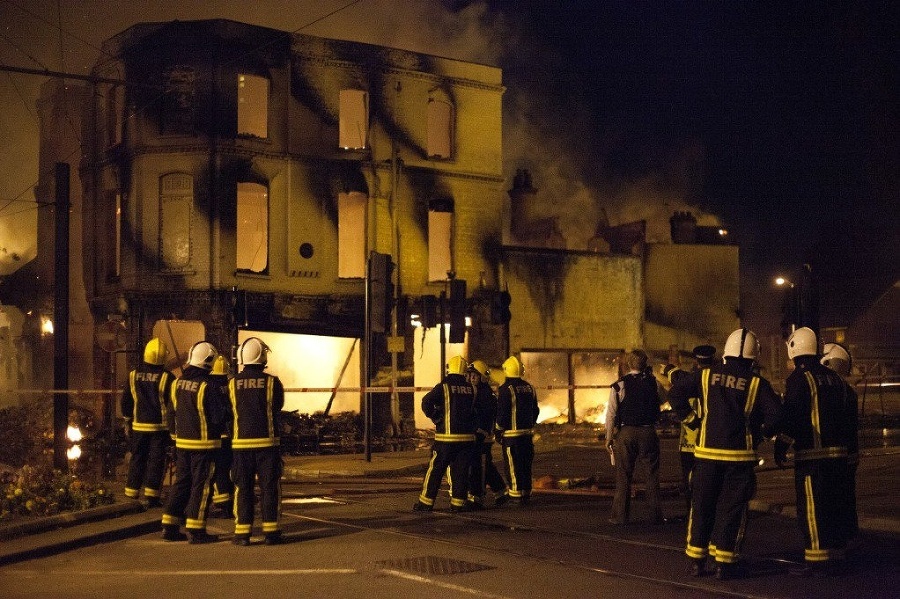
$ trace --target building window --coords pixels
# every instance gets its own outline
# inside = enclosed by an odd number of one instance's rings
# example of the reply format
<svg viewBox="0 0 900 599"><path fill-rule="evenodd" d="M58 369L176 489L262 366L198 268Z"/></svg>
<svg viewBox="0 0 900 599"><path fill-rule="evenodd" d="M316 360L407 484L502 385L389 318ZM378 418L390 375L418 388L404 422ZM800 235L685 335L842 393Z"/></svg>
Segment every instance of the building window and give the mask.
<svg viewBox="0 0 900 599"><path fill-rule="evenodd" d="M366 91L351 89L340 90L339 101L339 109L340 113L339 120L339 147L343 149L365 149L367 142L368 118L368 99Z"/></svg>
<svg viewBox="0 0 900 599"><path fill-rule="evenodd" d="M240 271L256 273L266 273L268 266L269 203L268 198L268 188L264 185L257 183L242 182L237 184L237 220L236 243L236 268Z"/></svg>
<svg viewBox="0 0 900 599"><path fill-rule="evenodd" d="M105 91L103 110L105 117L105 129L106 143L107 147L115 146L122 142L122 137L124 118L125 90L123 86L108 86Z"/></svg>
<svg viewBox="0 0 900 599"><path fill-rule="evenodd" d="M452 144L454 113L453 105L448 102L429 97L427 111L427 151L430 158L446 159L452 157Z"/></svg>
<svg viewBox="0 0 900 599"><path fill-rule="evenodd" d="M189 267L191 262L191 230L193 206L193 176L182 173L164 174L160 179L159 248L159 260L162 270L183 270Z"/></svg>
<svg viewBox="0 0 900 599"><path fill-rule="evenodd" d="M447 273L452 270L452 239L453 205L452 200L436 200L429 203L428 220L428 273L429 281L443 281L447 279Z"/></svg>
<svg viewBox="0 0 900 599"><path fill-rule="evenodd" d="M338 196L338 277L343 278L364 278L366 270L366 230L367 194L359 191L341 192Z"/></svg>
<svg viewBox="0 0 900 599"><path fill-rule="evenodd" d="M196 69L190 66L176 65L166 70L163 74L163 93L160 99L160 134L192 134L195 128L196 92L196 83L198 76Z"/></svg>
<svg viewBox="0 0 900 599"><path fill-rule="evenodd" d="M260 76L247 74L238 74L238 111L237 134L264 138L268 138L268 113L269 91L269 79Z"/></svg>

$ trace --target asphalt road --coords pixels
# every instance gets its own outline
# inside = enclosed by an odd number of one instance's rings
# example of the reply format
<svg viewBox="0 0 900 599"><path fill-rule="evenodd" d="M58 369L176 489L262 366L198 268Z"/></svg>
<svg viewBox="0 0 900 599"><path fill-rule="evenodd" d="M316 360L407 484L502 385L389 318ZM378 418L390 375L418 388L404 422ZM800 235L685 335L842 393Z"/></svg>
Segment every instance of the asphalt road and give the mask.
<svg viewBox="0 0 900 599"><path fill-rule="evenodd" d="M609 490L601 480L607 467L594 444L561 443L538 453L535 478L554 476L582 480L596 476L596 487L568 490L551 488L537 492L531 506L523 509L505 507L464 514L448 513L445 493L439 499L437 511L427 515L410 511L421 485L419 476L376 478L318 477L284 484L283 520L287 544L266 547L257 536L249 548L230 544L231 521L211 519L209 529L223 537L221 542L200 546L164 542L156 532L12 564L0 568L0 596L10 599L22 597L220 597L364 597L368 599L446 596L504 598L549 597L641 597L813 597L817 599L859 597L896 597L900 570L900 534L864 529L850 550L851 573L841 578L793 578L785 570L801 559L800 539L793 519L783 514L753 513L743 550L750 568L749 578L733 581L687 577L683 522L615 527L606 523L610 506ZM860 484L867 488L887 482L879 479L897 456L883 452L865 458ZM683 512L681 498L667 494L664 507L669 517ZM761 471L761 484L774 475L784 476L787 471ZM635 517L642 518L640 493L635 502Z"/></svg>

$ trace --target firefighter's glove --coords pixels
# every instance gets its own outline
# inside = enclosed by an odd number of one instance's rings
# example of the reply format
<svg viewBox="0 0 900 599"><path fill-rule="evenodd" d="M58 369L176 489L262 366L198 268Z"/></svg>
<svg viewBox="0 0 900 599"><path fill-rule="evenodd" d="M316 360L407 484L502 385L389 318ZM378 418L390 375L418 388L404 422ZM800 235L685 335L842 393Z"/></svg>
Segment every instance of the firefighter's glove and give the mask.
<svg viewBox="0 0 900 599"><path fill-rule="evenodd" d="M780 468L785 468L788 461L787 454L790 444L780 437L775 439L774 446L774 458L776 465Z"/></svg>
<svg viewBox="0 0 900 599"><path fill-rule="evenodd" d="M130 441L132 438L133 429L132 431L132 422L127 419L124 423L124 433L125 439Z"/></svg>
<svg viewBox="0 0 900 599"><path fill-rule="evenodd" d="M496 442L498 443L502 443L503 437L503 431L501 430L496 430L494 433L494 437Z"/></svg>
<svg viewBox="0 0 900 599"><path fill-rule="evenodd" d="M606 447L609 452L612 453L613 451L614 442L611 440L606 443Z"/></svg>

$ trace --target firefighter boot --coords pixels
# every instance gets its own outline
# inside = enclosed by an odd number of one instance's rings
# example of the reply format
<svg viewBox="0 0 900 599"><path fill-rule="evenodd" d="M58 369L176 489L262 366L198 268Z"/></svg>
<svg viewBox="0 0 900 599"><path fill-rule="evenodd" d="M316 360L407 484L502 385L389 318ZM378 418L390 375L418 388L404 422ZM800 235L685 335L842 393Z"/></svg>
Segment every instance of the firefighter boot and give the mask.
<svg viewBox="0 0 900 599"><path fill-rule="evenodd" d="M282 544L284 541L281 531L274 531L266 534L264 540L264 545L275 545Z"/></svg>
<svg viewBox="0 0 900 599"><path fill-rule="evenodd" d="M689 571L690 576L695 577L702 576L705 572L706 558L695 558L695 559L691 559L691 563Z"/></svg>
<svg viewBox="0 0 900 599"><path fill-rule="evenodd" d="M220 539L217 535L212 535L206 532L206 530L192 530L189 542L191 544L206 544L216 542Z"/></svg>
<svg viewBox="0 0 900 599"><path fill-rule="evenodd" d="M163 539L166 541L182 541L187 540L187 536L178 529L181 528L177 525L163 525Z"/></svg>

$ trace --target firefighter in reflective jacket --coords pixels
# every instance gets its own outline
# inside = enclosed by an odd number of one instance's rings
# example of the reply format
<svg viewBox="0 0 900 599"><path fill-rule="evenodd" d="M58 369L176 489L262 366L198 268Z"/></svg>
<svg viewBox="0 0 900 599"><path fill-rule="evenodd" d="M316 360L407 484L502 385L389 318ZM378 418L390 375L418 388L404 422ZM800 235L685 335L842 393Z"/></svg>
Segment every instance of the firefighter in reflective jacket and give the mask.
<svg viewBox="0 0 900 599"><path fill-rule="evenodd" d="M266 545L281 543L280 514L280 481L283 469L279 443L278 417L284 405L284 388L278 377L265 372L269 348L258 338L250 337L241 344L238 353L243 369L229 382L229 394L233 417L232 433L233 467L232 471L236 489L236 522L233 543L242 546L249 545L255 510L255 480L259 482L261 523Z"/></svg>
<svg viewBox="0 0 900 599"><path fill-rule="evenodd" d="M699 434L699 420L696 416L697 404L700 398L691 398L690 403L694 410L680 423L679 450L682 479L680 487L682 494L685 499L687 509L690 510L691 500L691 478L695 460L694 455L696 440ZM694 371L711 366L716 352L715 348L711 345L701 345L695 347L692 351L695 363ZM672 385L682 377L689 376L691 371L681 369L668 363L663 369L663 374Z"/></svg>
<svg viewBox="0 0 900 599"><path fill-rule="evenodd" d="M523 368L517 357L511 356L502 365L506 380L498 387L498 403L495 436L502 444L503 453L510 498L522 507L529 503L532 487L532 467L534 458L533 429L538 420L539 410L536 392L533 386L522 378Z"/></svg>
<svg viewBox="0 0 900 599"><path fill-rule="evenodd" d="M125 419L125 431L130 444L131 455L124 493L127 498L138 499L141 483L148 508L162 507L160 491L164 474L167 448L171 442L168 428L171 388L176 376L164 368L168 353L166 345L159 338L153 338L145 346L142 363L129 373L128 381L124 386L120 404L121 411Z"/></svg>
<svg viewBox="0 0 900 599"><path fill-rule="evenodd" d="M432 456L425 475L421 492L413 507L414 511L431 511L445 472L449 465L451 490L450 510L455 512L471 510L467 497L468 471L475 445L475 434L477 423L477 415L475 409L475 389L465 376L467 361L460 356L454 356L447 363L447 373L442 382L424 395L421 402L421 407L426 416L435 423L435 439L432 449Z"/></svg>
<svg viewBox="0 0 900 599"><path fill-rule="evenodd" d="M215 464L216 472L212 485L212 506L210 512L211 517L226 518L230 519L234 517L233 501L235 489L231 474L233 455L229 431L223 431L221 447L217 450ZM222 395L228 395L229 370L228 362L223 355L218 355L214 362L210 374L210 380L212 384L220 385Z"/></svg>
<svg viewBox="0 0 900 599"><path fill-rule="evenodd" d="M215 473L215 455L221 444L221 436L229 417L228 403L219 386L210 381L209 374L218 353L213 345L205 341L194 344L189 352L188 363L181 377L177 378L172 389L172 402L175 409L176 444L176 473L170 496L162 518L163 538L168 541L183 540L187 538L179 529L183 523L191 536L190 544L215 542L219 538L206 532L206 521L210 497L209 488Z"/></svg>
<svg viewBox="0 0 900 599"><path fill-rule="evenodd" d="M740 575L739 556L750 501L755 491L756 442L763 437L770 438L775 432L780 414L780 399L767 380L755 373L755 362L760 348L755 334L747 329L738 329L728 337L723 351L724 362L695 372L674 384L668 395L669 402L680 418L686 418L692 411L690 398L700 398L696 415L701 421L700 433L695 446L695 464L692 477L692 503L688 523L686 554L691 559L690 574L698 577L704 573L707 556L713 556L716 563L716 577L720 579L736 578Z"/></svg>
<svg viewBox="0 0 900 599"><path fill-rule="evenodd" d="M798 575L842 573L846 547L849 536L846 492L849 486L848 446L854 444L855 405L845 381L834 371L819 362L817 336L811 328L803 327L796 330L787 340L788 357L793 360L795 368L786 381L782 433L792 440L794 450L797 521L805 542L805 566L790 571ZM782 441L776 454L779 464L783 463L786 447Z"/></svg>
<svg viewBox="0 0 900 599"><path fill-rule="evenodd" d="M476 446L469 474L469 500L476 509L484 506L484 498L487 486L495 493L495 505L502 505L510 499L505 480L494 464L492 454L494 439L493 433L496 421L497 407L497 398L489 384L490 370L483 360L474 360L466 373L476 390L476 411L478 415L478 423L476 433Z"/></svg>

